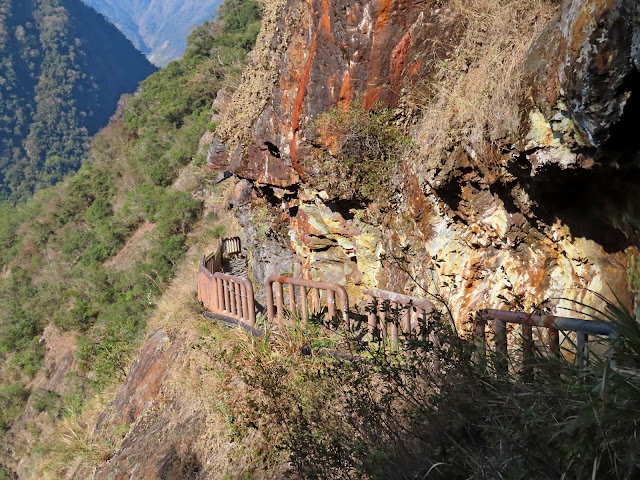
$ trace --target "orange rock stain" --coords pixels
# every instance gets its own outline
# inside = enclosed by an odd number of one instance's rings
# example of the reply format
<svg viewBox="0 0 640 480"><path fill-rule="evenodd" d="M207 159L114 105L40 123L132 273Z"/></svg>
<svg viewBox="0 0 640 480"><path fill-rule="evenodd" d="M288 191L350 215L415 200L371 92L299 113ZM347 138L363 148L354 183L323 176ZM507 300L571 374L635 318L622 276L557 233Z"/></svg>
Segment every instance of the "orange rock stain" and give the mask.
<svg viewBox="0 0 640 480"><path fill-rule="evenodd" d="M389 20L389 16L393 5L395 0L382 0L380 8L378 15L376 19L375 28L374 32L376 34L386 27Z"/></svg>
<svg viewBox="0 0 640 480"><path fill-rule="evenodd" d="M290 145L290 153L292 161L292 166L299 176L301 180L304 180L304 175L300 166L297 150L299 138L300 120L303 108L306 91L310 78L310 74L317 47L318 40L318 36L322 34L331 37L331 22L329 13L330 9L329 0L322 0L322 14L319 23L318 28L314 34L310 49L308 58L304 68L298 88L292 115L292 139Z"/></svg>
<svg viewBox="0 0 640 480"><path fill-rule="evenodd" d="M412 41L411 31L409 29L405 34L400 41L392 51L391 58L391 78L392 83L397 83L402 74L407 61L407 58Z"/></svg>
<svg viewBox="0 0 640 480"><path fill-rule="evenodd" d="M409 74L410 78L413 78L418 72L422 64L422 59L420 59L412 64L409 68Z"/></svg>
<svg viewBox="0 0 640 480"><path fill-rule="evenodd" d="M353 97L353 89L351 83L352 67L349 70L345 72L343 78L340 92L338 100L338 106L343 109L347 109L351 102Z"/></svg>
<svg viewBox="0 0 640 480"><path fill-rule="evenodd" d="M363 98L363 108L368 109L372 108L378 100L382 89L379 87L372 87L368 88Z"/></svg>
<svg viewBox="0 0 640 480"><path fill-rule="evenodd" d="M369 76L368 85L375 85L378 83L377 78L381 70L380 59L376 61L376 56L372 54L381 49L387 34L386 30L395 1L393 0L382 0L379 11L376 16L371 47L371 60L369 70ZM381 87L375 86L368 87L363 97L363 107L368 109L373 107L378 100L382 91Z"/></svg>

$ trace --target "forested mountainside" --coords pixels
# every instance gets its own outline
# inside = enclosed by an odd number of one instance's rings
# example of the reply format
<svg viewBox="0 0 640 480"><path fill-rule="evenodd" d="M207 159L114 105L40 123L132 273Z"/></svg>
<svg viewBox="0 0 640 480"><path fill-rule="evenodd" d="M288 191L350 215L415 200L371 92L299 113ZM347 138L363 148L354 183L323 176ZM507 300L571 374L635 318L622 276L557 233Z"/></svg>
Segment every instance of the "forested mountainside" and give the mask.
<svg viewBox="0 0 640 480"><path fill-rule="evenodd" d="M18 198L61 180L67 173L78 169L87 153L90 138L101 128L105 126L116 107L121 94L134 92L141 81L156 70L111 23L78 0L1 0L0 5L0 198Z"/></svg>
<svg viewBox="0 0 640 480"><path fill-rule="evenodd" d="M247 32L254 32L249 44L253 45L260 21L260 11L255 2L240 0L228 3L216 21L193 30L184 57L146 79L136 95L124 101L115 117L91 142L91 161L84 164L76 174L51 188L42 189L24 203L2 205L0 220L0 391L1 478L61 478L74 467L81 449L67 449L59 434L99 396L124 377L132 354L136 352L148 318L189 245L187 238L202 212L202 190L207 190L209 168L192 167L178 178L182 170L195 158L202 135L211 125L211 107L219 89L236 86L247 50L240 46L247 42ZM217 224L214 215L205 219L212 228ZM85 471L75 478L89 478ZM92 454L101 455L99 445ZM225 227L217 226L217 236ZM205 152L198 157L203 164Z"/></svg>
<svg viewBox="0 0 640 480"><path fill-rule="evenodd" d="M189 0L185 1L175 0L134 0L125 2L118 0L83 0L85 4L89 5L102 14L118 27L137 49L144 53L152 63L158 66L163 66L182 55L186 46L186 38L194 27L201 24L206 20L211 20L216 9L221 4L221 0Z"/></svg>

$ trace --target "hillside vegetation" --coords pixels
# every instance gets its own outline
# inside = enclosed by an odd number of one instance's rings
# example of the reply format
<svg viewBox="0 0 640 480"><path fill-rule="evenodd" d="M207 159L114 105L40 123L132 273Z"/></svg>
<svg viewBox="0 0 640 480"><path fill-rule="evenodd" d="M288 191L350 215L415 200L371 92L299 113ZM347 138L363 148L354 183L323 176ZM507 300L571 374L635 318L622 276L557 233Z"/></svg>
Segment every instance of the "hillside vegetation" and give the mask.
<svg viewBox="0 0 640 480"><path fill-rule="evenodd" d="M228 330L185 311L166 321L168 302L188 307L184 289L174 288L161 305L155 322L173 333L184 357L172 367L158 402L144 421L133 425L128 435L129 445L144 445L145 436L153 436L146 425L180 415L185 422L195 405L199 423L188 435L168 433L167 442L185 443L202 475L183 478L284 479L435 479L442 480L495 479L637 479L637 425L628 417L640 407L637 382L639 325L636 318L612 303L596 316L616 323L628 337L620 346L615 360L627 368L612 368L606 357L592 354L589 366L579 369L567 359L553 357L538 343L535 357L521 364L522 350L512 350L508 373L497 369L500 357L475 357L475 345L452 334L439 311L421 328L422 337L404 341L400 350L358 339L321 315L304 324L295 314L289 327L264 339L252 337L243 329ZM127 465L124 452L114 458L116 465ZM343 349L343 356L333 357L336 348Z"/></svg>
<svg viewBox="0 0 640 480"><path fill-rule="evenodd" d="M28 403L32 409L50 409L52 421L78 412L86 400L114 382L122 379L131 356L135 352L148 315L185 252L187 235L200 215L201 203L188 192L172 186L182 169L196 156L199 140L209 125L212 102L218 89L238 75L247 50L236 39L247 31L257 33L261 14L255 3L248 0L237 0L226 4L217 20L195 30L190 37L186 55L144 81L138 94L124 102L122 111L92 142L92 161L86 164L72 177L57 186L42 190L16 208L7 202L0 207L0 309L3 313L0 322L0 412L0 429L3 436ZM28 384L43 366L44 346L40 339L45 327L50 324L77 336L76 371L66 373L65 385L48 394L29 390ZM136 232L144 236L147 247L130 261L122 263L113 258ZM1 463L8 464L13 460L5 458Z"/></svg>
<svg viewBox="0 0 640 480"><path fill-rule="evenodd" d="M115 110L119 97L126 92L134 92L140 81L156 70L118 30L100 15L77 0L39 0L33 1L1 0L0 5L0 198L18 198L60 181L67 173L78 169L87 153L90 137L106 124Z"/></svg>

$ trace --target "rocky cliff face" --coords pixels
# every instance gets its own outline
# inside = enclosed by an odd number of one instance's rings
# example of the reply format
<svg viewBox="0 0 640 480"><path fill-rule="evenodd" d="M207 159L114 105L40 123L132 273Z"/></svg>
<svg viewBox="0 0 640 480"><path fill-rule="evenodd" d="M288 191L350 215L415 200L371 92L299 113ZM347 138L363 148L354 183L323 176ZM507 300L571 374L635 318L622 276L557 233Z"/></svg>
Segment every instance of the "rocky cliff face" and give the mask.
<svg viewBox="0 0 640 480"><path fill-rule="evenodd" d="M246 180L234 200L255 254L254 272L295 271L307 277L346 284L356 298L362 288L375 286L422 295L427 291L447 302L461 328L478 308L514 305L528 309L548 298L565 297L596 304L590 289L610 296L609 288L630 303L637 288L638 206L634 185L638 175L638 140L632 132L640 87L638 67L640 7L632 0L567 0L557 7L539 4L521 49L501 61L514 61L509 75L518 76L516 128L497 134L487 130L478 140L445 132L450 138L436 154L426 116L409 107L419 90L437 83L468 49L470 22L459 2L290 0L276 9L266 21L253 64L229 108L226 119L218 130L227 144L229 170ZM331 190L322 190L315 165L310 160L319 146L330 151L335 139L323 137L308 125L333 106L348 108L353 100L370 109L376 102L395 109L397 122L415 142L417 148L391 172L389 186L393 200L386 205L341 197ZM263 244L285 260L284 265L264 266ZM482 68L470 62L459 76L468 80ZM438 94L423 96L425 103L436 103ZM498 118L501 111L477 112Z"/></svg>

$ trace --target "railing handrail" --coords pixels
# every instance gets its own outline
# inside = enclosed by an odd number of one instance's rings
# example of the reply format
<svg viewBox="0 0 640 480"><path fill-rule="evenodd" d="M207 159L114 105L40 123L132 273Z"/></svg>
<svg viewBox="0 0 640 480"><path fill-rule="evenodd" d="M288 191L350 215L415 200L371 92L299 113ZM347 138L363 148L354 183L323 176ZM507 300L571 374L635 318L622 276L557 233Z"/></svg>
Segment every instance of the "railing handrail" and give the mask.
<svg viewBox="0 0 640 480"><path fill-rule="evenodd" d="M235 305L235 312L224 308L218 304L218 310L222 313L229 313L236 318L241 319L245 319L250 326L255 326L255 305L253 285L248 279L241 277L225 274L221 272L216 272L212 277L214 281L219 280L224 283L236 284L241 287L240 291L234 290L229 292L235 296L231 303ZM222 292L219 298L219 302L226 297ZM241 292L244 287L244 294ZM240 305L236 304L240 301ZM246 312L246 316L242 313Z"/></svg>
<svg viewBox="0 0 640 480"><path fill-rule="evenodd" d="M336 291L341 289L344 290L344 287L339 285L330 283L310 280L280 275L271 275L266 280L265 284L272 284L276 282L298 286L303 286L312 288L316 288L329 290Z"/></svg>
<svg viewBox="0 0 640 480"><path fill-rule="evenodd" d="M526 350L532 348L532 327L548 328L549 334L549 347L552 353L559 355L559 331L576 332L578 336L578 355L584 352L588 335L616 337L616 330L606 322L551 315L537 314L485 308L477 311L473 336L479 347L486 348L485 329L488 321L493 321L496 350L504 354L507 350L506 324L510 323L522 325L522 335ZM240 320L255 325L255 305L253 285L248 279L222 273L222 258L225 253L241 253L240 237L217 239L213 253L200 256L199 269L213 287L213 297L205 282L203 293L213 304L207 307L219 313L230 313ZM332 316L336 314L336 300L340 302L341 313L346 326L350 329L350 311L349 298L345 288L337 284L279 275L271 275L265 281L268 319L272 321L277 316L280 322L284 311L284 294L282 285L289 285L289 306L293 313L297 308L295 287L301 287L300 293L302 319L307 320L309 311L307 302L311 299L314 308L320 309L321 290L325 290L328 313ZM375 307L368 313L369 333L373 333L380 323L390 325L392 338L397 342L399 326L408 336L417 326L436 306L426 298L420 298L381 289L374 288L362 291ZM404 309L399 322L386 323L385 301L393 305L393 311L400 311L400 306L412 308ZM237 286L223 290L230 284ZM276 298L274 303L274 283ZM199 280L199 299L201 285ZM382 310L378 307L381 300ZM307 288L314 289L307 293Z"/></svg>
<svg viewBox="0 0 640 480"><path fill-rule="evenodd" d="M495 350L498 354L496 365L499 370L504 371L508 368L507 360L508 352L508 346L506 325L509 323L522 325L523 357L523 362L532 357L534 344L532 332L533 327L547 328L548 332L548 348L552 355L561 356L559 331L576 332L577 340L575 347L579 367L585 363L587 356L587 341L588 335L597 335L615 338L616 332L610 325L604 322L551 315L543 315L494 309L483 309L478 311L474 328L474 338L478 352L483 355L486 353L485 328L488 320L493 322Z"/></svg>
<svg viewBox="0 0 640 480"><path fill-rule="evenodd" d="M236 253L241 253L242 248L241 247L241 238L237 237L225 237L222 241L223 254Z"/></svg>
<svg viewBox="0 0 640 480"><path fill-rule="evenodd" d="M413 297L407 295L380 289L366 289L363 293L372 297L387 300L405 305L412 305L425 311L428 312L434 309L434 304L430 301L428 299Z"/></svg>
<svg viewBox="0 0 640 480"><path fill-rule="evenodd" d="M239 236L230 238L221 238L216 241L214 251L206 256L202 254L199 264L199 273L203 275L206 280L198 280L198 297L208 309L217 314L234 318L239 321L248 323L251 327L255 325L255 303L253 286L249 280L245 278L226 274L222 272L222 260L225 253L241 253L241 245Z"/></svg>
<svg viewBox="0 0 640 480"><path fill-rule="evenodd" d="M241 253L242 249L241 244L241 239L238 237L224 237L226 238L221 238L216 241L213 251L208 255L201 256L200 263L200 267L212 274L218 272L222 272L222 260L224 255L231 253ZM207 265L215 256L215 261L210 270Z"/></svg>
<svg viewBox="0 0 640 480"><path fill-rule="evenodd" d="M208 255L202 255L200 262L200 268L205 271L212 275L218 271L221 271L222 267L223 247L224 246L223 239L218 239L212 252ZM214 260L214 264L209 267L209 265L212 260Z"/></svg>
<svg viewBox="0 0 640 480"><path fill-rule="evenodd" d="M607 323L594 320L588 320L550 315L539 315L495 309L482 309L477 313L486 320L494 319L507 323L512 323L547 328L553 328L563 331L582 332L592 335L601 335L610 336L615 335L615 330Z"/></svg>
<svg viewBox="0 0 640 480"><path fill-rule="evenodd" d="M400 331L406 337L410 337L413 331L421 331L421 322L426 322L426 315L432 312L435 307L429 300L380 289L368 289L363 292L367 297L369 302L368 309L368 333L374 340L376 331L380 332L385 339L389 335L394 346L398 347ZM387 314L391 314L391 322L387 322ZM388 302L389 311L385 307L385 302ZM379 301L383 304L380 309ZM392 317L400 315L397 319Z"/></svg>
<svg viewBox="0 0 640 480"><path fill-rule="evenodd" d="M209 260L213 257L218 254L218 251L222 245L222 239L218 239L214 248L212 252L208 255L202 255L202 258L205 262Z"/></svg>
<svg viewBox="0 0 640 480"><path fill-rule="evenodd" d="M211 256L207 257L204 256L206 255L202 255L200 259L199 266L199 270L207 276L207 277L212 278L214 274L209 271L206 267L205 265L207 261L211 258Z"/></svg>

